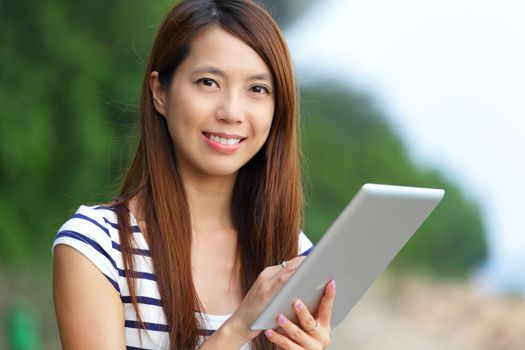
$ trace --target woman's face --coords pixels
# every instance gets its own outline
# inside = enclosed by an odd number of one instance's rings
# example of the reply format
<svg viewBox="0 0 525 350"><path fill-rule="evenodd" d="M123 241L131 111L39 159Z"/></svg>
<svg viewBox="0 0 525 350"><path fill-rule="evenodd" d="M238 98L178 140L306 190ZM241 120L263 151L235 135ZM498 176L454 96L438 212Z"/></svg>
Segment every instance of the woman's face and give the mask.
<svg viewBox="0 0 525 350"><path fill-rule="evenodd" d="M165 117L174 146L179 165L184 174L199 176L218 176L233 175L261 149L269 134L275 107L272 77L268 67L257 53L241 40L215 25L197 34L192 42L189 56L178 66L168 90L160 86L157 73L153 71L150 82L157 111Z"/></svg>

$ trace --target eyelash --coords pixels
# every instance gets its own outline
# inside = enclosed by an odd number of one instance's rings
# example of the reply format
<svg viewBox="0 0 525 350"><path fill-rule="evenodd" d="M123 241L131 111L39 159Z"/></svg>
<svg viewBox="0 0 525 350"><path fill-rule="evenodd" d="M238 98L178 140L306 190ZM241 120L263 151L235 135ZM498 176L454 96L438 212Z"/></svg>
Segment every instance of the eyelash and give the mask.
<svg viewBox="0 0 525 350"><path fill-rule="evenodd" d="M258 94L260 94L263 92L258 92L254 91L254 89L259 88L263 90L264 92L264 94L270 94L270 89L267 87L263 85L257 85L252 87L251 86L250 90Z"/></svg>
<svg viewBox="0 0 525 350"><path fill-rule="evenodd" d="M207 87L211 87L211 85L207 85L204 83L208 82L212 84L214 84L218 86L218 83L214 80L210 78L201 78L196 81L197 84L201 84Z"/></svg>
<svg viewBox="0 0 525 350"><path fill-rule="evenodd" d="M270 88L266 86L262 85L257 85L250 87L250 91L251 91L257 94L270 94L271 92ZM212 83L218 86L220 85L213 79L209 78L201 78L196 81L196 84L200 84L205 86L208 87L212 87ZM258 91L253 91L256 89L260 89L263 91L256 92ZM209 85L205 83L210 83Z"/></svg>

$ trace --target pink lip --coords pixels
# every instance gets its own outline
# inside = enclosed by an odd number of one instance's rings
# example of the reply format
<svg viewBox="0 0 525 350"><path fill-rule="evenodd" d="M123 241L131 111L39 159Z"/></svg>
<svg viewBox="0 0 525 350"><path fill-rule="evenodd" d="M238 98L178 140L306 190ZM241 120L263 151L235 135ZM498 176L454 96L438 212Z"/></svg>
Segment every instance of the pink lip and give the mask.
<svg viewBox="0 0 525 350"><path fill-rule="evenodd" d="M226 154L232 153L238 150L242 146L244 139L243 137L236 135L220 133L208 133L206 134L210 134L223 138L235 138L240 139L242 140L238 143L233 145L225 145L218 142L216 142L210 139L203 134L202 135L203 140L210 146L215 150L222 153L228 153Z"/></svg>

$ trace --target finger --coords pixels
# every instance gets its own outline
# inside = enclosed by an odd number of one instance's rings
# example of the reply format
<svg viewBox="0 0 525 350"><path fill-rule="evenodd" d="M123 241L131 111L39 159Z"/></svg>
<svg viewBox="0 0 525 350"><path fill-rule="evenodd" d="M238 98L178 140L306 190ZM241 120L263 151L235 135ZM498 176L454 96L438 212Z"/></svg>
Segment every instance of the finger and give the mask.
<svg viewBox="0 0 525 350"><path fill-rule="evenodd" d="M280 349L287 350L300 350L304 349L284 335L280 334L274 330L266 330L264 333L267 338L273 343L277 345Z"/></svg>
<svg viewBox="0 0 525 350"><path fill-rule="evenodd" d="M274 296L277 292L289 279L293 274L297 268L303 261L305 257L297 257L292 259L287 263L285 267L278 265L270 266L266 268L261 273L258 277L256 282L261 286L264 291L263 295L265 300Z"/></svg>
<svg viewBox="0 0 525 350"><path fill-rule="evenodd" d="M296 314L297 314L300 325L305 331L312 330L314 329L317 323L317 322L303 303L299 300L296 300L293 305Z"/></svg>
<svg viewBox="0 0 525 350"><path fill-rule="evenodd" d="M334 302L336 293L336 283L334 279L332 279L325 288L325 292L321 300L319 305L317 318L323 326L329 326Z"/></svg>
<svg viewBox="0 0 525 350"><path fill-rule="evenodd" d="M306 256L299 256L295 257L288 261L291 263L296 264L296 267L300 266L302 263L306 258Z"/></svg>
<svg viewBox="0 0 525 350"><path fill-rule="evenodd" d="M279 325L286 334L287 337L297 344L298 344L309 349L316 348L316 343L318 346L318 341L311 337L295 324L287 319L283 314L278 314L277 321Z"/></svg>
<svg viewBox="0 0 525 350"><path fill-rule="evenodd" d="M270 281L268 282L272 283L278 281L279 281L278 286L282 286L291 276L300 265L304 261L305 257L300 256L287 261L284 267L280 264L269 267Z"/></svg>
<svg viewBox="0 0 525 350"><path fill-rule="evenodd" d="M304 259L304 257L299 257L289 260L285 267L278 265L280 268L274 276L274 280L276 287L280 289L289 279L293 275Z"/></svg>
<svg viewBox="0 0 525 350"><path fill-rule="evenodd" d="M284 267L281 266L283 265L276 265L278 266L285 271L289 272L290 271L295 271L302 263L306 257L304 256L299 256L297 257L296 257L287 261L286 262L286 266Z"/></svg>
<svg viewBox="0 0 525 350"><path fill-rule="evenodd" d="M254 293L262 308L268 303L278 292L289 279L294 272L283 272L277 274L274 276L268 276L264 277L260 276L256 282L258 286L254 286L258 289Z"/></svg>
<svg viewBox="0 0 525 350"><path fill-rule="evenodd" d="M290 260L284 262L286 262L285 267L281 264L266 267L261 274L261 275L269 277L274 277L280 274L294 272L300 264L301 264L305 257L297 257Z"/></svg>

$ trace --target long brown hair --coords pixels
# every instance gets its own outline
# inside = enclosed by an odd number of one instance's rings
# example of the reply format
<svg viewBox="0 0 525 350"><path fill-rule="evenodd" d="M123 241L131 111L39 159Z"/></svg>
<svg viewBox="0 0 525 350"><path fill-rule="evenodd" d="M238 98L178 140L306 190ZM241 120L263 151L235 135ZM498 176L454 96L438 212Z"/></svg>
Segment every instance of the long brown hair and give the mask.
<svg viewBox="0 0 525 350"><path fill-rule="evenodd" d="M121 188L121 195L115 203L119 223L121 244L127 281L130 287L131 299L141 324L133 275L133 246L128 208L130 199L137 198L140 212L146 227L148 244L170 336L170 349L194 349L198 343L199 331L194 312L200 310L200 303L193 283L190 263L192 235L189 209L172 142L165 120L154 108L149 83L150 72L158 71L161 84L167 89L178 66L189 54L193 37L204 28L215 25L238 37L258 53L270 70L274 80L275 111L269 136L261 150L239 170L233 191L231 213L237 234L237 260L239 264L242 296L246 294L261 271L266 267L296 256L298 251L298 236L302 219L302 195L297 135L298 131L297 95L291 59L284 39L276 23L264 9L250 0L189 0L181 2L172 9L162 23L150 54L143 81L141 101L141 139L130 168ZM271 349L275 347L261 335L253 341L254 350Z"/></svg>

